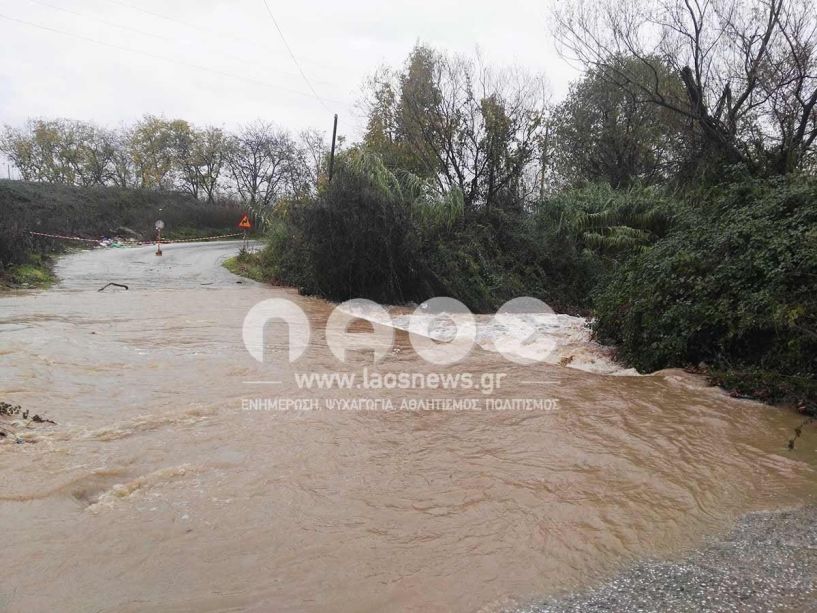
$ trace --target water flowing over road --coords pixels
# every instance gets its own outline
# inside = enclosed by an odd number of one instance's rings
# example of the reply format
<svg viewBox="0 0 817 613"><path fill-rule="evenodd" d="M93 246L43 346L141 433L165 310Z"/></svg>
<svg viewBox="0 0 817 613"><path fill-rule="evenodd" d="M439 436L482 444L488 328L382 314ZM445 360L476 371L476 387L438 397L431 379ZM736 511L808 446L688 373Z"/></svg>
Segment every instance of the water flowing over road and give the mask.
<svg viewBox="0 0 817 613"><path fill-rule="evenodd" d="M520 365L479 347L449 372L505 373L503 384L489 395L460 389L300 389L297 373L330 373L339 368L322 335L332 304L234 277L218 264L238 250L238 243L167 245L160 259L150 247L83 252L63 258L57 271L62 283L48 291L0 296L0 399L57 421L56 425L12 423L24 443L0 442L1 611L399 610L430 611L502 610L596 582L644 556L674 555L728 529L742 513L813 502L817 487L817 437L807 429L792 452L785 447L800 419L791 413L728 397L679 370L647 376L616 376L569 367L589 361L578 346L558 364ZM241 324L252 305L275 296L293 300L307 313L314 335L306 353L292 365L286 359L287 338L281 324L269 323L266 339L271 360L260 365L242 343ZM399 410L402 400L469 398L557 400L545 410ZM393 402L394 410L247 410L257 399L352 400L364 397ZM375 370L432 374L447 369L421 361L399 329L394 348ZM362 353L342 370L359 371L368 362ZM130 288L96 291L111 281Z"/></svg>

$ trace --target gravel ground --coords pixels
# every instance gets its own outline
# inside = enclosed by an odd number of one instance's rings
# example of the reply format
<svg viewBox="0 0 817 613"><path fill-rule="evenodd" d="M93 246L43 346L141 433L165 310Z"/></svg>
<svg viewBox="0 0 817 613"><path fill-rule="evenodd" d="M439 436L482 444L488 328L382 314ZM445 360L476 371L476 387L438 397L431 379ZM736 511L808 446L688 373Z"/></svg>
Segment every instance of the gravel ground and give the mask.
<svg viewBox="0 0 817 613"><path fill-rule="evenodd" d="M730 533L723 538L710 542L684 559L676 561L647 560L624 572L598 588L548 601L520 610L525 613L600 612L720 612L817 611L817 506L788 511L755 513L744 516Z"/></svg>

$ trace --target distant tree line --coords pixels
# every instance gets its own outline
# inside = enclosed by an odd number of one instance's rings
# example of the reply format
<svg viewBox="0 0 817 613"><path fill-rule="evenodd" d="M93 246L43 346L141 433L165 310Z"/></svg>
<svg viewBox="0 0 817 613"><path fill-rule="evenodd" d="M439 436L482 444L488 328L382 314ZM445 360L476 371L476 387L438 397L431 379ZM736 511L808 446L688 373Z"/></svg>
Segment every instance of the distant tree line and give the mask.
<svg viewBox="0 0 817 613"><path fill-rule="evenodd" d="M381 156L386 168L398 169L430 182L439 193L455 193L468 209L508 205L527 206L555 190L603 181L615 187L662 184L687 185L719 175L726 166L740 165L755 177L815 170L817 129L817 21L812 0L709 0L702 2L639 0L560 3L553 14L554 34L562 53L586 66L585 76L574 83L564 101L551 104L543 77L515 69L495 70L477 59L449 55L419 44L401 68L382 67L368 80L364 102L368 119L361 146ZM314 194L326 152L323 134L310 130L297 136L259 120L232 133L213 127L198 128L183 120L147 116L128 128L113 130L82 121L34 119L19 127L6 127L0 139L0 150L15 164L24 180L62 183L180 190L207 201L229 193L263 208L280 198Z"/></svg>
<svg viewBox="0 0 817 613"><path fill-rule="evenodd" d="M281 198L308 194L314 191L324 162L325 142L322 134L313 130L294 136L289 132L262 121L251 123L232 133L216 127L198 127L180 119L169 120L149 115L127 128L109 129L90 122L65 119L31 119L22 127L5 126L0 139L0 150L14 163L24 181L56 183L85 187L101 185L143 189L180 191L205 201L236 197L254 208L263 209Z"/></svg>

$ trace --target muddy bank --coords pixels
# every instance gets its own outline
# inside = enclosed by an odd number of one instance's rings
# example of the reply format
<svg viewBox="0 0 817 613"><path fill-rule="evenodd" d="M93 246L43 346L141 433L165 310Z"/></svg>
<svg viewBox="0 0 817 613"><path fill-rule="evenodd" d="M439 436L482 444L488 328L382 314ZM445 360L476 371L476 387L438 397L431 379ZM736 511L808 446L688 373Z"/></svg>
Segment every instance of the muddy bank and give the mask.
<svg viewBox="0 0 817 613"><path fill-rule="evenodd" d="M612 611L667 612L705 611L709 612L814 611L817 607L817 507L811 506L789 511L751 513L741 518L733 530L722 538L710 540L708 544L684 558L676 561L645 561L595 589L548 601L521 609L524 613L608 612Z"/></svg>

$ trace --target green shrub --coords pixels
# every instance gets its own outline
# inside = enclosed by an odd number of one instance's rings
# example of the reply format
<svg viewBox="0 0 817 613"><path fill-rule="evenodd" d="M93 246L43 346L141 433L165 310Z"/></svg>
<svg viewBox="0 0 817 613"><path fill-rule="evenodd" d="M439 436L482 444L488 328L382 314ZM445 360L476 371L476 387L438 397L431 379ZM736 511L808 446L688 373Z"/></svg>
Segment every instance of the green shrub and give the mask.
<svg viewBox="0 0 817 613"><path fill-rule="evenodd" d="M813 178L782 178L771 180L747 179L697 194L690 199L671 234L618 270L609 284L596 296L596 334L600 340L619 344L620 355L642 372L704 362L717 369L747 374L741 388L753 387L751 381L763 373L763 386L776 378L781 384L767 393L768 397L794 397L790 382L817 377L817 181Z"/></svg>
<svg viewBox="0 0 817 613"><path fill-rule="evenodd" d="M593 307L592 297L597 288L604 285L611 274L620 264L642 251L665 234L670 226L674 204L659 188L636 186L617 190L606 184L592 184L585 187L560 192L539 203L534 211L531 222L533 226L532 234L541 268L546 274L543 290L549 303L559 310L579 310L586 313Z"/></svg>
<svg viewBox="0 0 817 613"><path fill-rule="evenodd" d="M533 228L520 214L496 210L465 216L461 195L455 192L439 196L421 180L408 173L392 173L384 167L378 156L362 151L353 151L338 159L334 181L313 201L288 203L270 223L269 243L262 257L271 276L306 291L337 300L362 297L386 303L402 303L446 295L458 298L475 311L491 311L510 298L532 293L531 286L541 278L531 258L535 253L533 238L525 234ZM539 285L534 293L542 293Z"/></svg>
<svg viewBox="0 0 817 613"><path fill-rule="evenodd" d="M270 242L263 259L271 269L271 275L308 293L315 293L336 300L365 297L383 302L402 302L416 298L416 266L418 255L410 208L414 194L383 166L376 156L353 151L338 159L334 179L314 201L288 203L281 216L270 221Z"/></svg>
<svg viewBox="0 0 817 613"><path fill-rule="evenodd" d="M521 296L537 296L560 311L587 312L591 305L591 292L618 264L662 236L669 222L668 203L655 189L635 187L625 191L596 185L560 194L528 210L509 197L488 207L466 210L460 192L439 193L428 184L410 174L389 172L375 154L354 150L339 158L334 180L315 200L285 203L270 222L269 243L262 257L267 276L337 301L360 296L387 303L418 302L437 295L458 298L474 312L493 312L506 301Z"/></svg>
<svg viewBox="0 0 817 613"><path fill-rule="evenodd" d="M253 281L264 282L270 280L267 275L261 263L261 259L259 253L248 251L242 248L237 256L229 258L222 263L222 266L234 274L252 279Z"/></svg>

